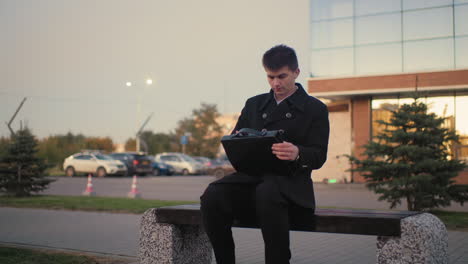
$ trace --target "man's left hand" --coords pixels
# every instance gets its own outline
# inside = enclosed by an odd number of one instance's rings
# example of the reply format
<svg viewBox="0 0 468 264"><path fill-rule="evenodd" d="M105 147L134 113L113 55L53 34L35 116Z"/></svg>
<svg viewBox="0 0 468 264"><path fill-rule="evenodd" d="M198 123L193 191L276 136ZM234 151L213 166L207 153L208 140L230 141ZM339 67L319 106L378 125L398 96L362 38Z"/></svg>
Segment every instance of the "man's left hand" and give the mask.
<svg viewBox="0 0 468 264"><path fill-rule="evenodd" d="M273 154L275 154L278 159L283 160L295 160L299 154L299 150L298 147L293 144L289 142L283 141L285 142L273 144L272 146L272 150Z"/></svg>

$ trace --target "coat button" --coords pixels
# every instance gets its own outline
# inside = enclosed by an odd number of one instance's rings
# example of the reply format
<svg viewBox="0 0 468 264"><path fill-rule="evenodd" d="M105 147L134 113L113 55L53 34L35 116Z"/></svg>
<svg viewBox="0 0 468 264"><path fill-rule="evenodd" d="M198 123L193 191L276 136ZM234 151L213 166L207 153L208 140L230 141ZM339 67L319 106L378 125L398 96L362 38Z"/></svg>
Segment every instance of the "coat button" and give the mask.
<svg viewBox="0 0 468 264"><path fill-rule="evenodd" d="M267 118L267 114L265 113L263 113L262 116L263 119L266 119Z"/></svg>
<svg viewBox="0 0 468 264"><path fill-rule="evenodd" d="M293 117L292 116L292 114L288 112L287 114L286 112L286 117L289 118Z"/></svg>

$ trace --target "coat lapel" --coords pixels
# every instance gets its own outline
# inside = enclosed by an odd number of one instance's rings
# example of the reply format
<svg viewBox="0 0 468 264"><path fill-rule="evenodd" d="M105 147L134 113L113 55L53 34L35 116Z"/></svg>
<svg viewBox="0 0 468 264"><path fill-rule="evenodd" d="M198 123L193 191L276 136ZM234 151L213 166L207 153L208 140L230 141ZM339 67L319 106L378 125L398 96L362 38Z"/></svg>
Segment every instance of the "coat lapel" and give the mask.
<svg viewBox="0 0 468 264"><path fill-rule="evenodd" d="M294 94L287 98L277 106L272 91L270 91L270 97L261 104L261 108L262 118L264 121L264 127L280 121L285 120L293 120L300 111L300 113L304 112L304 103L308 96L302 86L297 82L298 90ZM271 107L273 109L267 109Z"/></svg>
<svg viewBox="0 0 468 264"><path fill-rule="evenodd" d="M264 123L266 127L267 126L280 121L283 120L287 120L292 119L296 116L294 112L288 103L285 101L274 107L273 111L271 111L269 116L266 119Z"/></svg>

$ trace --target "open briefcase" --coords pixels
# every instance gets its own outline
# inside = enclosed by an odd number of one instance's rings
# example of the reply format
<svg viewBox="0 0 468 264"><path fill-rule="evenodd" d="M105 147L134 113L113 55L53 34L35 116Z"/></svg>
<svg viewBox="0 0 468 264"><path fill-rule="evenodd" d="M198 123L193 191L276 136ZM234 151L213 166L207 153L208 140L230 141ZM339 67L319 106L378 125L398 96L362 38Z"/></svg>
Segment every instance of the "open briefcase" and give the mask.
<svg viewBox="0 0 468 264"><path fill-rule="evenodd" d="M247 128L243 128L236 133L231 135L222 136L221 142L228 158L236 171L251 174L277 171L277 170L285 167L285 161L279 160L272 152L272 144L283 142L283 130L278 130L268 131L264 130L260 131Z"/></svg>

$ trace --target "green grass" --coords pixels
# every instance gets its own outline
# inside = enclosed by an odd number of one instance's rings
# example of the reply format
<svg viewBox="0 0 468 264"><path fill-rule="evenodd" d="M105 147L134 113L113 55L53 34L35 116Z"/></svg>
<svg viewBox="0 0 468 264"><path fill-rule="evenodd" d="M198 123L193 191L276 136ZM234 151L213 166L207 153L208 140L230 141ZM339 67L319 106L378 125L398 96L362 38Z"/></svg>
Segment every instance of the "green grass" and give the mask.
<svg viewBox="0 0 468 264"><path fill-rule="evenodd" d="M197 203L193 201L175 201L153 200L136 199L126 198L102 197L70 196L49 196L37 195L39 196L24 197L20 198L14 197L0 196L0 207L34 208L62 210L96 211L118 213L127 213L140 214L144 213L147 209L174 205Z"/></svg>
<svg viewBox="0 0 468 264"><path fill-rule="evenodd" d="M61 168L62 167L58 165L47 169L46 171L47 175L52 176L64 176L65 174L64 170Z"/></svg>
<svg viewBox="0 0 468 264"><path fill-rule="evenodd" d="M71 254L61 253L39 250L35 250L19 248L0 247L0 263L5 264L99 264L110 263L108 259L94 257L76 254Z"/></svg>
<svg viewBox="0 0 468 264"><path fill-rule="evenodd" d="M468 212L457 212L447 211L437 210L433 210L428 213L431 213L435 215L442 220L446 226L448 230L467 231L468 231Z"/></svg>

